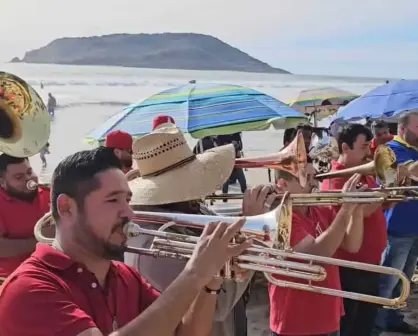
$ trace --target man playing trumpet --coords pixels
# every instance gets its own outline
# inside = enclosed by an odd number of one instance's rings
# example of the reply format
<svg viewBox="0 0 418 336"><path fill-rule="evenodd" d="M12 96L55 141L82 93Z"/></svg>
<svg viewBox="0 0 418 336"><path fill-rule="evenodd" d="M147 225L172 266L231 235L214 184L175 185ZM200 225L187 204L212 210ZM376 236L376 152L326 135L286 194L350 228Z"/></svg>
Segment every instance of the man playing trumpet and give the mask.
<svg viewBox="0 0 418 336"><path fill-rule="evenodd" d="M250 241L231 246L230 242L244 224L244 220L240 220L231 225L224 223L212 223L206 226L189 261L179 275L162 294L154 289L132 268L120 262L110 261L126 250L126 229L133 215L130 205L131 193L119 160L112 152L102 147L94 150L79 152L64 159L55 169L52 179L52 214L56 228L56 237L52 245L38 244L33 255L17 268L0 289L0 334L10 336L60 335L65 336L99 336L103 335L118 336L130 335L153 336L184 336L209 335L217 297L211 293L212 288L220 285L220 280L214 277L231 257L238 255L250 246Z"/></svg>
<svg viewBox="0 0 418 336"><path fill-rule="evenodd" d="M149 134L136 140L133 146L133 157L142 176L130 182L130 187L133 192L132 203L135 210L170 213L180 213L201 215L206 214L216 215L201 204L201 200L210 194L228 179L234 166L235 156L233 145L216 147L206 151L202 154L194 155L180 130L173 125L165 125ZM235 275L241 282L225 280L222 291L219 283L214 287L208 288L218 297L211 336L245 336L247 331L245 307L242 297L250 281L251 275L235 268ZM186 265L184 261L172 259L155 259L151 257L125 253L125 262L137 268L148 281L159 290L164 291L183 270ZM257 215L267 211L266 202L272 202L272 197L268 195L270 188L266 187L257 187L248 192L244 200L243 215L248 216ZM153 237L139 236L129 240L127 245L149 248L152 243ZM199 235L202 230L179 227L173 227L174 232L192 235ZM159 225L148 222L140 222L141 227L148 229L158 229Z"/></svg>
<svg viewBox="0 0 418 336"><path fill-rule="evenodd" d="M28 189L28 182L32 181L37 182L37 177L30 164L28 158L18 158L5 154L0 154L0 277L7 277L35 250L36 240L33 233L34 227L37 221L50 210L50 189L41 187L32 189Z"/></svg>
<svg viewBox="0 0 418 336"><path fill-rule="evenodd" d="M357 252L362 244L363 221L362 207L354 204L344 204L337 213L330 207L309 206L293 208L290 241L290 246L294 252L330 257L334 257L338 247L351 252ZM269 284L270 306L270 328L273 335L323 335L334 336L339 335L340 319L344 311L341 297L331 296L289 288L276 286ZM308 182L305 187L301 187L297 178L287 172L278 171L278 186L280 191L286 191L299 194L311 193L312 189L317 185L313 179L314 173L313 165L309 163L307 168L308 176ZM326 270L326 279L318 284L318 286L340 290L338 267L331 265L323 265ZM347 181L343 188L344 192L356 191L360 177L357 173ZM290 279L291 281L307 284L306 280ZM277 279L290 280L281 277Z"/></svg>

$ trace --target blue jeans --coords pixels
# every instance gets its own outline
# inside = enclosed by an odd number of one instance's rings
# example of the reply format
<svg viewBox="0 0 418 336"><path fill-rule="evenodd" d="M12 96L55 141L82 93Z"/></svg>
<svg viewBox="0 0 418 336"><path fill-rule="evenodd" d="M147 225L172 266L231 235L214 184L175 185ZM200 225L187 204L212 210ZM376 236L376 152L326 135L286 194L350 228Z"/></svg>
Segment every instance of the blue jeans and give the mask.
<svg viewBox="0 0 418 336"><path fill-rule="evenodd" d="M334 332L328 334L318 335L312 335L315 336L340 336L340 332L338 331ZM271 336L284 336L286 335L282 335L272 332L271 332Z"/></svg>
<svg viewBox="0 0 418 336"><path fill-rule="evenodd" d="M382 265L385 266L395 268L404 272L409 279L412 279L418 259L418 236L396 236L389 233L388 236L388 244L384 252ZM376 320L376 324L377 328L382 329L399 326L403 321L403 316L398 310L394 310L379 308ZM397 277L392 275L381 275L380 284L380 296L390 298L399 296L401 291L401 283Z"/></svg>

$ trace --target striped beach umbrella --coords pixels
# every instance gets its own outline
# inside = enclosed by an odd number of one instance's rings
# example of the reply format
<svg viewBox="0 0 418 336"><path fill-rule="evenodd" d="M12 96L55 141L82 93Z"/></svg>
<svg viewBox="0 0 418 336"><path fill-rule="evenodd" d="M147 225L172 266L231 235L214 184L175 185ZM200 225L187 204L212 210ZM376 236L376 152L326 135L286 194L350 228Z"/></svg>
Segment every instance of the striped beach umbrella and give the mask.
<svg viewBox="0 0 418 336"><path fill-rule="evenodd" d="M309 115L316 111L316 116L318 120L328 117L336 113L339 108L347 104L358 97L358 95L348 91L332 87L325 87L323 88L318 88L305 90L301 91L296 100L292 102L290 106L308 115Z"/></svg>
<svg viewBox="0 0 418 336"><path fill-rule="evenodd" d="M292 127L307 120L305 115L282 102L268 95L246 87L236 85L209 83L199 83L191 80L188 84L163 91L152 96L138 104L132 104L119 113L113 116L99 127L91 132L86 138L87 140L102 141L110 131L122 130L136 136L147 134L151 132L153 119L159 115L167 115L172 117L177 125L183 132L188 133L195 138L200 138L212 135L231 134L237 132L263 130L267 129L272 125L277 129Z"/></svg>

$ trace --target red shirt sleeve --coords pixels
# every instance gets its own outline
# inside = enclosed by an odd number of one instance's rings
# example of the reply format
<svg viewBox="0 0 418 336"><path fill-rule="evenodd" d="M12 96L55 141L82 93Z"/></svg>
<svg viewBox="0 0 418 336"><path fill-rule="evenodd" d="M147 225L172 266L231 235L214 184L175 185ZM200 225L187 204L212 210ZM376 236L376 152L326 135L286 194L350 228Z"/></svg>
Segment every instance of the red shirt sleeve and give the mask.
<svg viewBox="0 0 418 336"><path fill-rule="evenodd" d="M141 284L140 305L140 312L142 312L148 308L160 295L160 293L156 290L148 283L147 283L143 277L139 276Z"/></svg>
<svg viewBox="0 0 418 336"><path fill-rule="evenodd" d="M296 213L293 213L292 220L292 224L290 242L290 246L293 247L299 243L306 237L310 235L305 228L305 224L303 220L303 217Z"/></svg>
<svg viewBox="0 0 418 336"><path fill-rule="evenodd" d="M66 293L58 286L51 282L39 280L24 275L10 281L3 290L0 297L0 336L29 336L48 335L75 336L83 331L97 327L91 318L75 304L71 300L70 295Z"/></svg>

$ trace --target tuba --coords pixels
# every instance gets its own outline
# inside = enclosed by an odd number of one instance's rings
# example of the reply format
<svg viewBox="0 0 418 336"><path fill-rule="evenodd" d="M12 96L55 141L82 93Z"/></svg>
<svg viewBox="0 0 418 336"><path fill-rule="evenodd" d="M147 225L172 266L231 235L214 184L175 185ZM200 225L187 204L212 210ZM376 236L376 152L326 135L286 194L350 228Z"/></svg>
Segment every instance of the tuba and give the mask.
<svg viewBox="0 0 418 336"><path fill-rule="evenodd" d="M240 168L267 168L285 171L297 177L301 186L305 186L307 182L307 153L302 133L299 130L294 140L287 146L278 153L269 155L249 158L244 158L236 159L235 163L235 167Z"/></svg>
<svg viewBox="0 0 418 336"><path fill-rule="evenodd" d="M29 157L38 153L47 143L50 135L50 116L44 103L41 98L33 88L22 79L17 76L10 73L0 72L0 152L16 157Z"/></svg>
<svg viewBox="0 0 418 336"><path fill-rule="evenodd" d="M331 160L337 160L339 156L338 145L337 140L333 137L325 137L320 139L316 145L311 148L308 155L312 160L315 171L319 173L328 173L331 169Z"/></svg>

